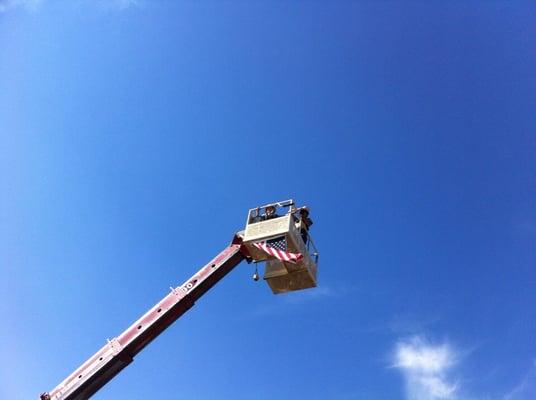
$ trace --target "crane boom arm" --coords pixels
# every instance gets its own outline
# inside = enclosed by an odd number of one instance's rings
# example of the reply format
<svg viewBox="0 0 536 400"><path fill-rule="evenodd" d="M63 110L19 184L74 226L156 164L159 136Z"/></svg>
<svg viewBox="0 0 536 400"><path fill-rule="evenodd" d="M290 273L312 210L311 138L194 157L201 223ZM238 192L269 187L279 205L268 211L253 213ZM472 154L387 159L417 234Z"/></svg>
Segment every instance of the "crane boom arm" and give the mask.
<svg viewBox="0 0 536 400"><path fill-rule="evenodd" d="M133 361L133 357L189 309L193 306L196 301L236 266L247 257L243 252L240 238L236 237L234 241L213 259L183 284L175 288L119 336L111 340L50 392L41 395L41 400L86 400L100 389L121 371Z"/></svg>

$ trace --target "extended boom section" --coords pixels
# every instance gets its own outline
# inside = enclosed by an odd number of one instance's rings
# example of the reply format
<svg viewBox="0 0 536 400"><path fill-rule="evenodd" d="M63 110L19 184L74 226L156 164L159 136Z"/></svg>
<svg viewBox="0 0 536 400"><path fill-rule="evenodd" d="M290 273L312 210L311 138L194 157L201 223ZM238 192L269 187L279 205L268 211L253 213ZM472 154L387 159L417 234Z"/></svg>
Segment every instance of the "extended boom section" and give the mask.
<svg viewBox="0 0 536 400"><path fill-rule="evenodd" d="M249 210L245 229L235 234L233 242L219 254L183 284L175 288L119 336L111 340L55 388L51 391L41 394L40 400L87 400L129 364L139 352L195 304L197 300L218 282L244 259L255 262L254 281L259 279L257 263L266 262L264 278L274 294L284 293L317 287L317 269L319 254L308 231L313 222L309 215L308 207L297 208L293 199L256 207Z"/></svg>
<svg viewBox="0 0 536 400"><path fill-rule="evenodd" d="M119 336L111 340L54 389L41 395L41 400L86 400L101 388L124 368L133 361L134 356L138 353L191 307L206 292L243 260L247 257L241 251L240 238L236 237L232 244L230 245L183 284L175 288L166 296Z"/></svg>

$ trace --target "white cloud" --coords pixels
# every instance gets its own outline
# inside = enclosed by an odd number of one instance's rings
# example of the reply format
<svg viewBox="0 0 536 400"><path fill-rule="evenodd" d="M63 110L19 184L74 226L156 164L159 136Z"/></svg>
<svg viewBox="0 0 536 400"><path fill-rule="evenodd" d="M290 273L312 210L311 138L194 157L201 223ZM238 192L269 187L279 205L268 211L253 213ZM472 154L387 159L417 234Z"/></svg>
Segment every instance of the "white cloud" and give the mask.
<svg viewBox="0 0 536 400"><path fill-rule="evenodd" d="M401 341L397 343L396 349L394 354L393 367L399 369L403 374L406 386L406 392L408 400L428 400L455 399L458 387L458 385L449 379L448 373L456 362L456 356L451 347L445 343L438 345L428 344L424 338L416 336L406 341Z"/></svg>
<svg viewBox="0 0 536 400"><path fill-rule="evenodd" d="M37 8L43 1L44 0L0 0L0 12L4 12L14 8L21 7L31 10L33 10Z"/></svg>

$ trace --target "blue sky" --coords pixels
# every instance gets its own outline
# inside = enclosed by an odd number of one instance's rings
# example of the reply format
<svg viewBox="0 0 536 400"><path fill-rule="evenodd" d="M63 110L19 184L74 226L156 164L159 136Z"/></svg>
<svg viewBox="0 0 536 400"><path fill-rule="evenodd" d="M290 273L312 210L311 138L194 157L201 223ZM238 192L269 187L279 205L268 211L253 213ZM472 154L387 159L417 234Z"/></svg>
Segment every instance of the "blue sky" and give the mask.
<svg viewBox="0 0 536 400"><path fill-rule="evenodd" d="M173 287L184 281L227 245L234 232L243 228L248 207L291 197L310 206L315 223L311 232L321 252L318 289L273 297L265 283L251 281L252 265L240 265L140 355L94 399L194 399L487 400L533 400L536 396L535 152L536 148L536 5L528 1L345 2L249 2L0 0L0 298L0 398L27 399L52 388L110 338L118 335Z"/></svg>

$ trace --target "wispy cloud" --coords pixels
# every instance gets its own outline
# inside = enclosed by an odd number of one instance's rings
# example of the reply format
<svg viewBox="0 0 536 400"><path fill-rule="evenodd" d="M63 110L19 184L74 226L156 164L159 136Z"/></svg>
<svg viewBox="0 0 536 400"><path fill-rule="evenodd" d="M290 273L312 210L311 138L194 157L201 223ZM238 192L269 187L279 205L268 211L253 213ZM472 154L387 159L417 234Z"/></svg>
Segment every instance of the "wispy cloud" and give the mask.
<svg viewBox="0 0 536 400"><path fill-rule="evenodd" d="M3 12L20 7L30 10L35 10L41 3L42 5L43 0L0 0L0 12Z"/></svg>
<svg viewBox="0 0 536 400"><path fill-rule="evenodd" d="M534 221L530 220L527 219L516 224L517 230L523 233L532 234L536 233L536 224Z"/></svg>
<svg viewBox="0 0 536 400"><path fill-rule="evenodd" d="M536 398L536 360L534 360L531 368L528 372L514 388L508 393L503 397L503 400L531 400Z"/></svg>
<svg viewBox="0 0 536 400"><path fill-rule="evenodd" d="M73 3L79 5L85 4L94 5L106 9L125 10L131 8L142 6L142 0L77 0L77 2L73 0ZM4 12L20 8L32 11L36 10L40 6L45 3L45 0L0 0L0 12Z"/></svg>
<svg viewBox="0 0 536 400"><path fill-rule="evenodd" d="M306 290L293 293L289 296L284 297L286 302L294 304L302 303L312 301L323 298L330 298L339 297L343 295L342 290L336 290L331 287L324 286L320 286L312 290Z"/></svg>
<svg viewBox="0 0 536 400"><path fill-rule="evenodd" d="M349 287L336 286L336 287L323 285L316 288L303 290L279 295L272 301L268 304L256 307L250 315L256 317L276 314L280 314L286 312L292 312L311 303L340 299L351 293L353 289Z"/></svg>
<svg viewBox="0 0 536 400"><path fill-rule="evenodd" d="M407 400L427 400L456 399L458 385L449 378L449 372L456 362L456 354L449 345L445 343L437 345L430 344L421 336L414 336L408 340L398 341L393 357L393 366L402 372L405 380Z"/></svg>
<svg viewBox="0 0 536 400"><path fill-rule="evenodd" d="M121 10L123 10L134 7L138 7L141 6L141 0L99 0L98 3L102 6L108 8L113 8Z"/></svg>

